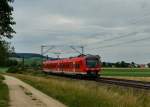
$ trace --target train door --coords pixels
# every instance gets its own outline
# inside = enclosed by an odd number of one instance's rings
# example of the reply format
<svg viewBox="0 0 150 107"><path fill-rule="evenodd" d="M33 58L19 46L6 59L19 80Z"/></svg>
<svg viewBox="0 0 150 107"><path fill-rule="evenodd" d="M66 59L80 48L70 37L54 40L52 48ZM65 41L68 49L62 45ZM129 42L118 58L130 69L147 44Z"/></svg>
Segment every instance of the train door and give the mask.
<svg viewBox="0 0 150 107"><path fill-rule="evenodd" d="M73 61L73 72L76 72L76 63L77 62Z"/></svg>
<svg viewBox="0 0 150 107"><path fill-rule="evenodd" d="M64 72L63 67L64 67L63 62L62 60L60 63L60 71L63 73Z"/></svg>

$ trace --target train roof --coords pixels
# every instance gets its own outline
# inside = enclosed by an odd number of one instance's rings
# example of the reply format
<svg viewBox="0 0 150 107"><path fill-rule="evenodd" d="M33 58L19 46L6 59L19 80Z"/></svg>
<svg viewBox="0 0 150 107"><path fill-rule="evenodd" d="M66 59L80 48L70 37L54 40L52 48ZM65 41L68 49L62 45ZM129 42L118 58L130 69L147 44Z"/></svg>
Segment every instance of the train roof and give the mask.
<svg viewBox="0 0 150 107"><path fill-rule="evenodd" d="M66 61L77 60L81 60L87 58L94 58L92 57L96 58L94 57L99 58L101 57L98 55L93 55L87 54L89 55L81 55L74 57L64 58L53 60L47 60L43 62L54 62L54 63L59 61L63 61L61 60Z"/></svg>

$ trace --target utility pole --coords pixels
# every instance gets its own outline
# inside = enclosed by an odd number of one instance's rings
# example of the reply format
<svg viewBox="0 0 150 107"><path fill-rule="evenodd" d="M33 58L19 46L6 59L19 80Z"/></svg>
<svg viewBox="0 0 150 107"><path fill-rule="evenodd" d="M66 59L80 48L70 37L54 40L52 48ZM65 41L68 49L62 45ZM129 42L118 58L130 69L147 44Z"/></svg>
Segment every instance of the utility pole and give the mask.
<svg viewBox="0 0 150 107"><path fill-rule="evenodd" d="M61 52L54 52L54 54L58 57L56 58L60 59L60 56Z"/></svg>
<svg viewBox="0 0 150 107"><path fill-rule="evenodd" d="M81 46L82 54L83 56L84 54L84 46Z"/></svg>
<svg viewBox="0 0 150 107"><path fill-rule="evenodd" d="M46 58L48 61L49 57L48 54L46 57L48 58Z"/></svg>
<svg viewBox="0 0 150 107"><path fill-rule="evenodd" d="M44 54L45 54L50 50L56 47L52 45L53 46L45 45L41 45L41 57L42 55L41 65L43 65L44 58ZM45 47L49 47L50 48L45 51L44 50Z"/></svg>
<svg viewBox="0 0 150 107"><path fill-rule="evenodd" d="M83 54L73 46L70 46L74 51L80 54Z"/></svg>
<svg viewBox="0 0 150 107"><path fill-rule="evenodd" d="M44 52L44 47L47 47L45 45L41 45L41 58L42 56L41 63L41 68L43 65L43 61L44 59L43 60L44 54L43 50Z"/></svg>
<svg viewBox="0 0 150 107"><path fill-rule="evenodd" d="M41 45L41 53L42 57L44 53L43 50L44 52L44 47L47 47L45 45Z"/></svg>
<svg viewBox="0 0 150 107"><path fill-rule="evenodd" d="M81 48L81 51L77 50L74 46L70 46L72 49L81 55L84 55L84 46L78 46L76 47Z"/></svg>
<svg viewBox="0 0 150 107"><path fill-rule="evenodd" d="M23 55L22 60L22 68L24 71L24 65L25 59Z"/></svg>

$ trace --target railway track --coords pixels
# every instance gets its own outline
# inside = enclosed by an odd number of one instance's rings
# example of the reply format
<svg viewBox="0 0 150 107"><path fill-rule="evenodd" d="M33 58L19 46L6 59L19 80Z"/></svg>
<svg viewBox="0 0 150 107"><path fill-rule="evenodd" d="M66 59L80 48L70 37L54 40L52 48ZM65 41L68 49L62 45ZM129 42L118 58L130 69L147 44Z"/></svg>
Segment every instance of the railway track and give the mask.
<svg viewBox="0 0 150 107"><path fill-rule="evenodd" d="M100 77L95 79L95 78L90 79L92 78L86 78L82 77L84 78L79 78L75 76L70 76L66 75L62 74L64 75L60 74L61 75L51 73L51 75L53 75L61 77L71 78L71 79L86 80L93 81L102 83L115 85L127 87L130 87L140 89L150 90L150 82L139 81L135 80L130 80L122 79L112 78L106 77L108 78L104 77Z"/></svg>
<svg viewBox="0 0 150 107"><path fill-rule="evenodd" d="M150 90L150 82L137 81L133 80L118 79L116 78L108 78L102 77L97 79L94 81L104 83L117 85L122 86L136 88L141 89Z"/></svg>

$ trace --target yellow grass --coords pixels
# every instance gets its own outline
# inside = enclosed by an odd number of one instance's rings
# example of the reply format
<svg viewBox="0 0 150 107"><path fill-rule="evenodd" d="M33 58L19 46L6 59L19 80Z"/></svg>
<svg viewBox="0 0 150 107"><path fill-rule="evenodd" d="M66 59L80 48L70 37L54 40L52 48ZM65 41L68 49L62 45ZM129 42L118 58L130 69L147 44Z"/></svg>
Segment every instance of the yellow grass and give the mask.
<svg viewBox="0 0 150 107"><path fill-rule="evenodd" d="M90 81L73 80L64 78L56 77L51 77L53 76L47 77L38 77L26 75L14 75L17 77L26 82L30 84L36 88L42 91L48 95L53 97L54 98L59 100L70 107L150 107L150 95L149 91L140 90L136 90L131 88L127 88L123 87L106 85Z"/></svg>

